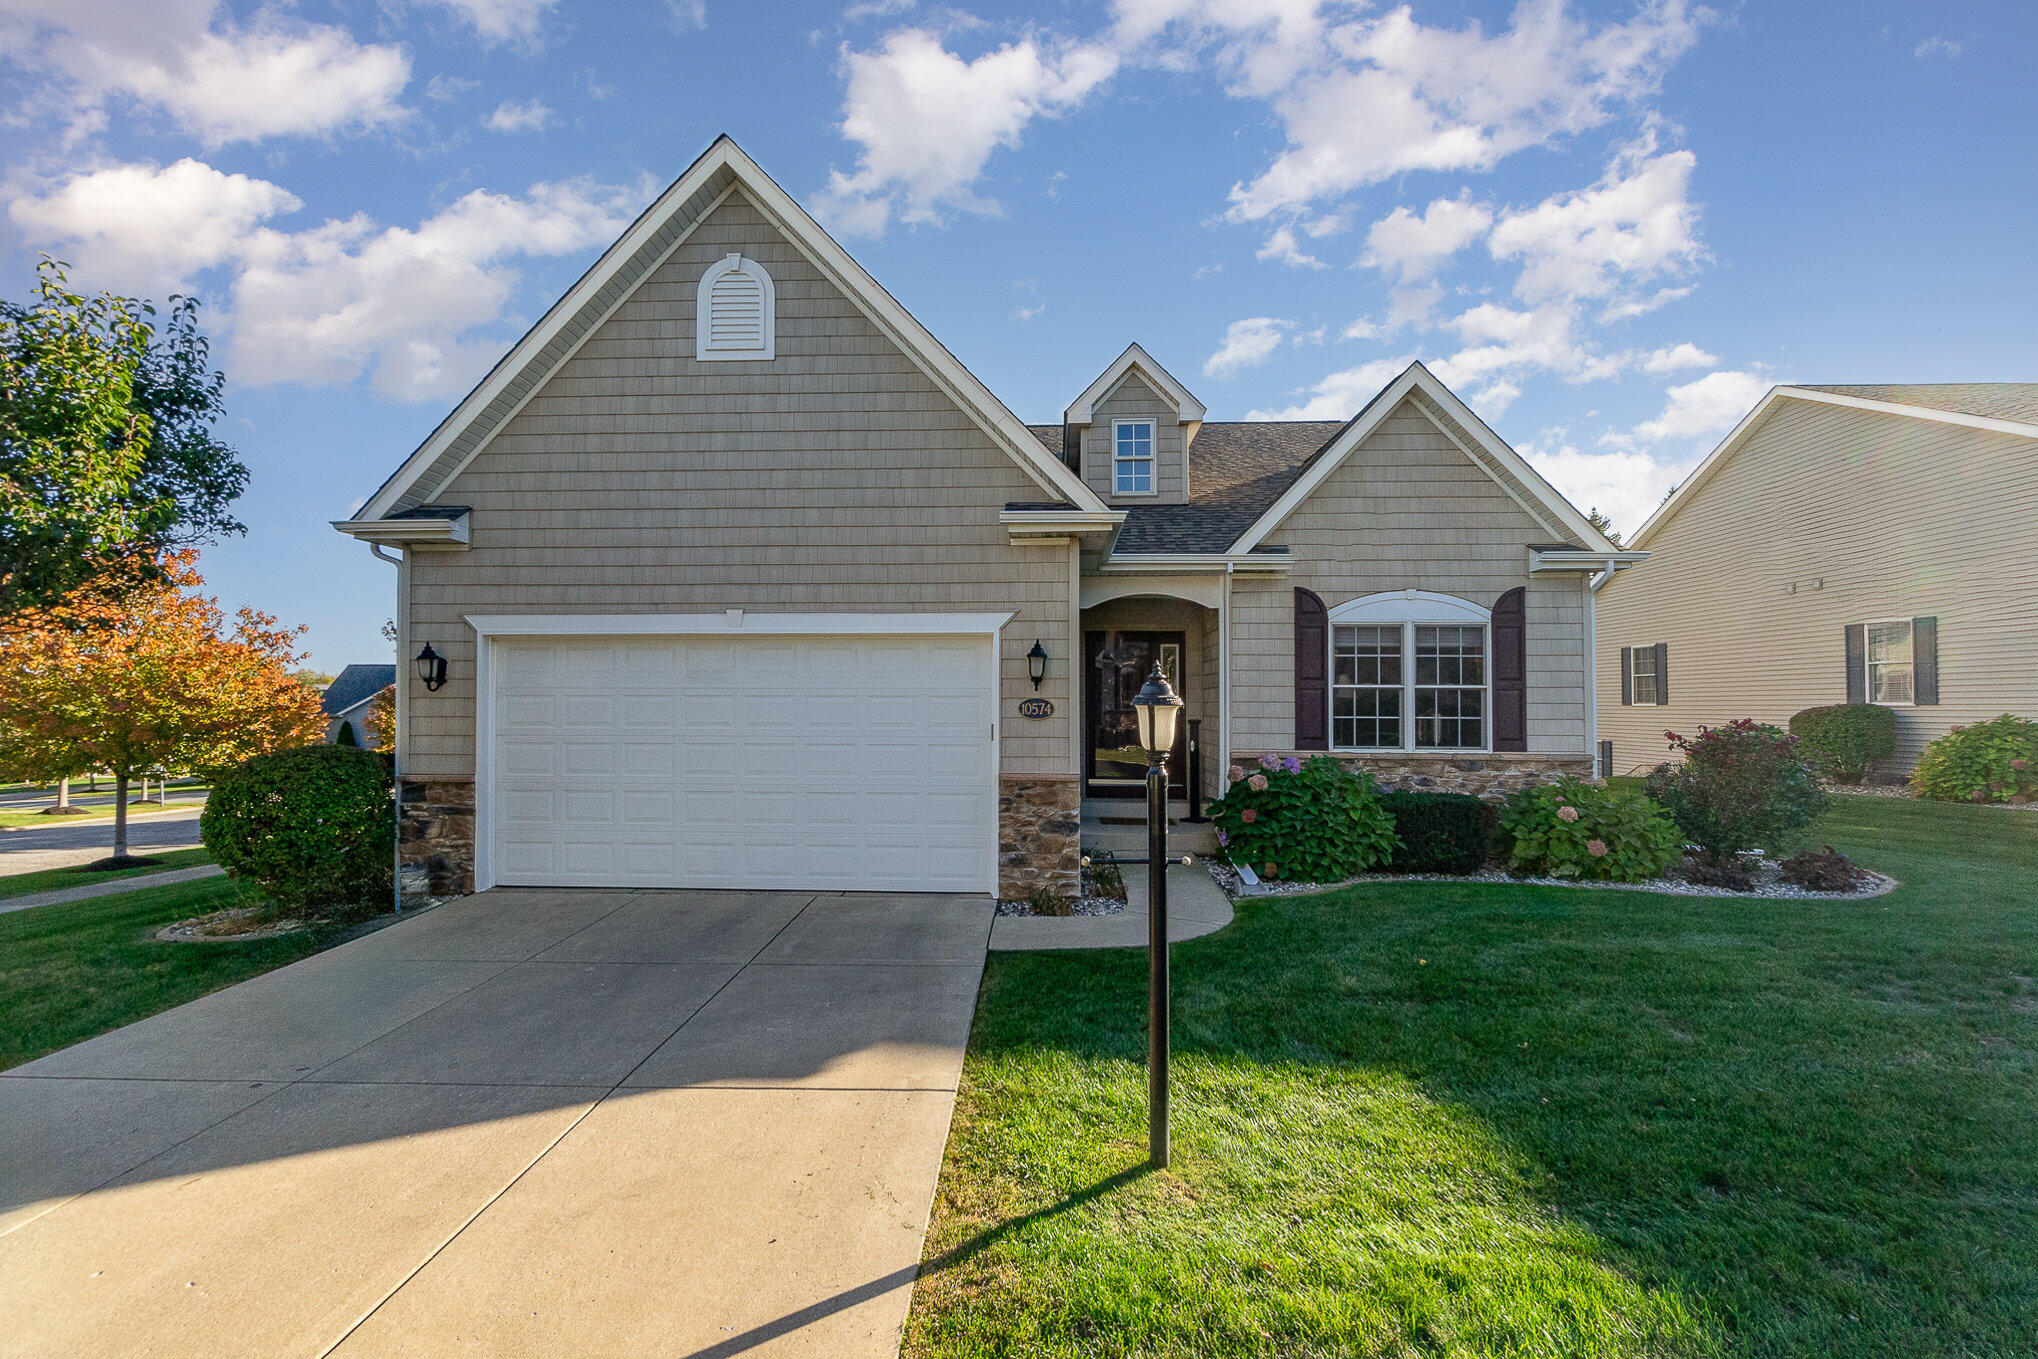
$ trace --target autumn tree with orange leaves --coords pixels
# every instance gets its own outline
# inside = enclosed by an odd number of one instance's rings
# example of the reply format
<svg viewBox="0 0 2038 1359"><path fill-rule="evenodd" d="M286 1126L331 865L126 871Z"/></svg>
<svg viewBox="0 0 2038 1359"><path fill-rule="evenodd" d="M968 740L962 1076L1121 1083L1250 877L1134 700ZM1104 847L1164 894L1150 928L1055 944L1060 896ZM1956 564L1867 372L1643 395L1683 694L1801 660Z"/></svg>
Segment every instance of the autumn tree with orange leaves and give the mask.
<svg viewBox="0 0 2038 1359"><path fill-rule="evenodd" d="M324 723L317 693L290 674L302 629L285 629L269 615L242 608L230 624L215 600L202 596L194 551L165 553L151 570L110 598L93 583L54 606L15 617L16 626L0 640L0 764L29 779L51 779L92 767L110 772L117 783L113 862L128 860L126 803L129 780L151 774L221 770L256 754L319 739Z"/></svg>

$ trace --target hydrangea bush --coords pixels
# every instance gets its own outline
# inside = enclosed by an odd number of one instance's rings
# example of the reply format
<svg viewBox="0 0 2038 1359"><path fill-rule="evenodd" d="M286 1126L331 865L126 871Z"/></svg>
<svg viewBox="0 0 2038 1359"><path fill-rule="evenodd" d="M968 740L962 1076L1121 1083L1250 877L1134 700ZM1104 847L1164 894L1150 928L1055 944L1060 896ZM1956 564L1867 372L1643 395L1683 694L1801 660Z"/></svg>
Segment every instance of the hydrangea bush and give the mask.
<svg viewBox="0 0 2038 1359"><path fill-rule="evenodd" d="M1912 790L1922 798L1945 801L2027 803L2038 799L2038 722L2006 714L1990 720L1954 729L1927 745L1910 779Z"/></svg>
<svg viewBox="0 0 2038 1359"><path fill-rule="evenodd" d="M1266 879L1331 883L1352 877L1389 860L1397 845L1392 818L1380 805L1373 783L1326 756L1279 759L1267 755L1255 769L1234 765L1228 771L1228 790L1207 811L1230 858Z"/></svg>
<svg viewBox="0 0 2038 1359"><path fill-rule="evenodd" d="M1511 872L1521 875L1635 883L1660 876L1678 860L1685 842L1676 825L1651 799L1636 791L1599 786L1570 777L1525 789L1509 798L1498 820Z"/></svg>

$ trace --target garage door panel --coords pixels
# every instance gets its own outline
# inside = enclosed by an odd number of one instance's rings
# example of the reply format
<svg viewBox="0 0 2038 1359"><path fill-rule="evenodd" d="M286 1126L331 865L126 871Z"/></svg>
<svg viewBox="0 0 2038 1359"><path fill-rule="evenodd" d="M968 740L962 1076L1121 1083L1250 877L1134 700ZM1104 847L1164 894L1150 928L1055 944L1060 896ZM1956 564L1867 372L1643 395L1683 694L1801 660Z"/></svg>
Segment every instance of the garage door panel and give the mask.
<svg viewBox="0 0 2038 1359"><path fill-rule="evenodd" d="M554 639L500 643L494 651L489 835L496 881L532 885L653 885L826 890L988 890L995 860L995 758L989 723L993 674L984 637L747 637Z"/></svg>

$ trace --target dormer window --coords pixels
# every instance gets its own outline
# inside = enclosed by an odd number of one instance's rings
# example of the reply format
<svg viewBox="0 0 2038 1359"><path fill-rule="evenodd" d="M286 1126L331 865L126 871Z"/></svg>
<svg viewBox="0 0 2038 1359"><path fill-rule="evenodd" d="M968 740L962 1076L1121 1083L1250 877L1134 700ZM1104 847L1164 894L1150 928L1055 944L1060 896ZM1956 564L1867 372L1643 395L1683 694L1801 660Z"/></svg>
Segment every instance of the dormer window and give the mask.
<svg viewBox="0 0 2038 1359"><path fill-rule="evenodd" d="M1128 420L1113 422L1113 488L1116 495L1147 495L1155 493L1155 423L1150 420Z"/></svg>
<svg viewBox="0 0 2038 1359"><path fill-rule="evenodd" d="M697 296L696 358L703 361L732 360L769 360L774 357L775 337L773 281L760 263L732 252L708 268L701 279Z"/></svg>

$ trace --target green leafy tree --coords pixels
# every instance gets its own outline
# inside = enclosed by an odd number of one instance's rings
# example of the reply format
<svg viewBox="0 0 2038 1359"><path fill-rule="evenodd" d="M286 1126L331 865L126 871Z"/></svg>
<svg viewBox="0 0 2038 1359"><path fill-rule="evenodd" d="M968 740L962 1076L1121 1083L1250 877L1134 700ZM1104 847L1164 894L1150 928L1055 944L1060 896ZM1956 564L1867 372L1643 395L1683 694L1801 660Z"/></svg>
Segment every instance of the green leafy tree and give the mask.
<svg viewBox="0 0 2038 1359"><path fill-rule="evenodd" d="M92 581L121 589L123 564L147 576L164 552L244 529L226 512L246 483L247 470L213 431L223 409L223 375L210 368L208 344L198 329L195 300L176 297L160 323L153 305L109 294L87 297L69 290L63 264L46 258L38 269L36 300L27 305L0 302L0 621L57 603Z"/></svg>
<svg viewBox="0 0 2038 1359"><path fill-rule="evenodd" d="M340 746L358 748L360 744L351 721L343 721L338 732L334 743Z"/></svg>

